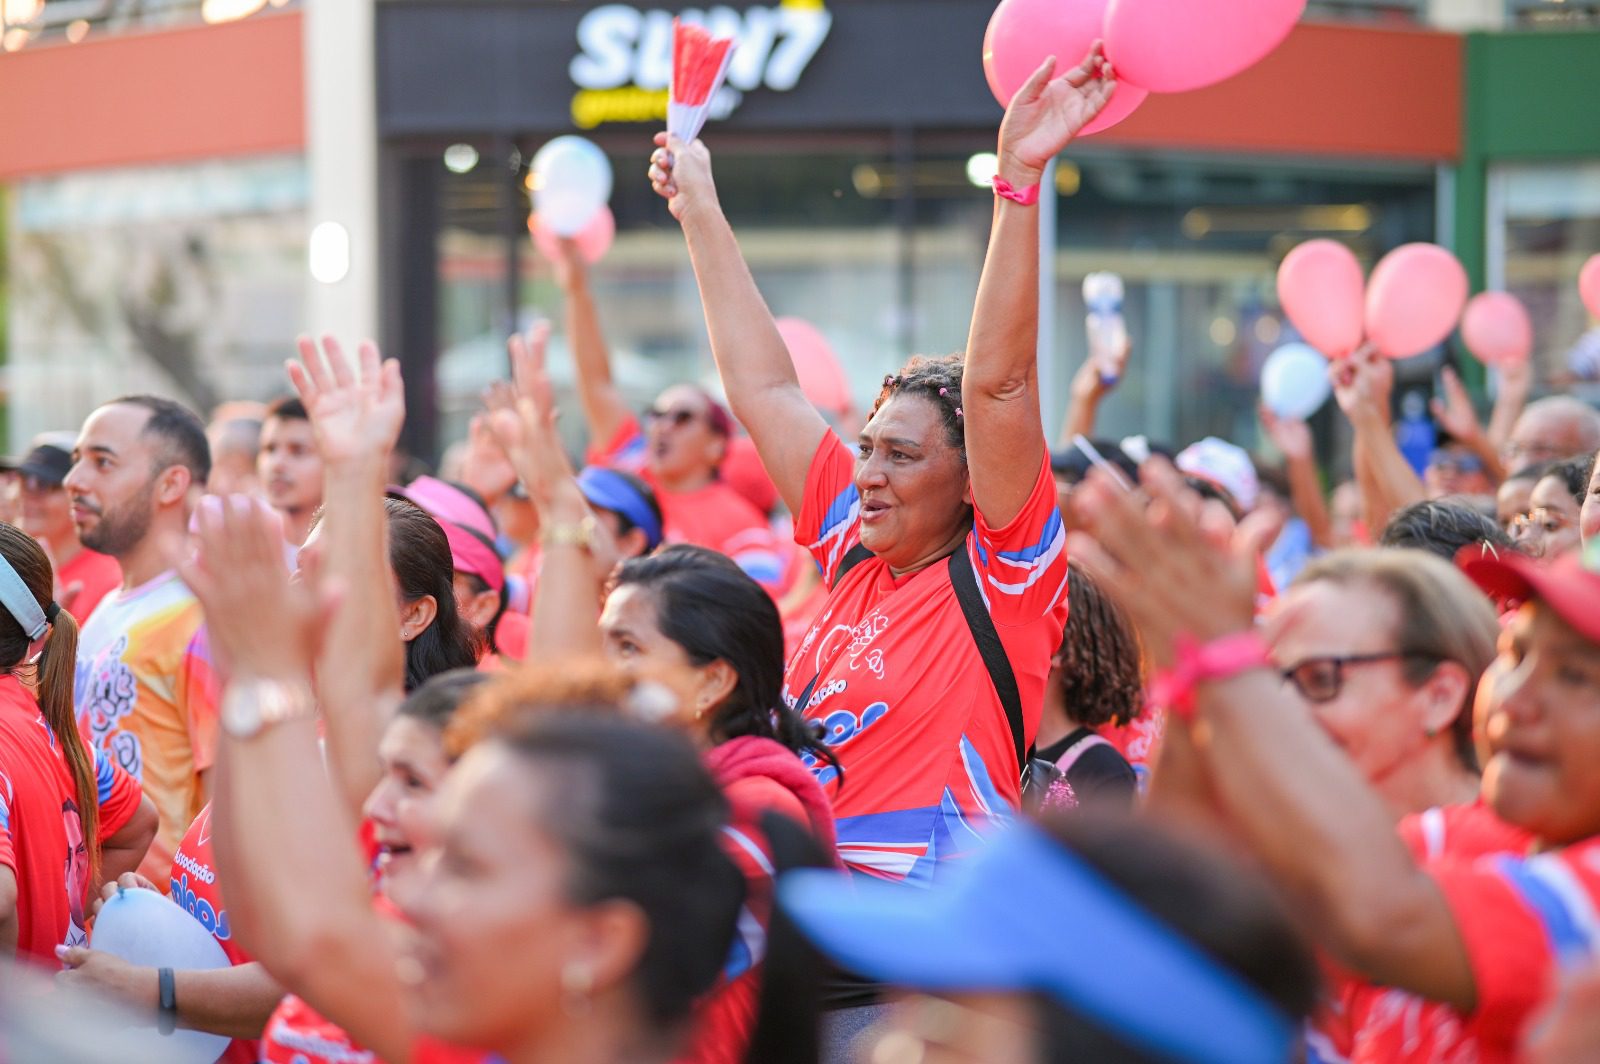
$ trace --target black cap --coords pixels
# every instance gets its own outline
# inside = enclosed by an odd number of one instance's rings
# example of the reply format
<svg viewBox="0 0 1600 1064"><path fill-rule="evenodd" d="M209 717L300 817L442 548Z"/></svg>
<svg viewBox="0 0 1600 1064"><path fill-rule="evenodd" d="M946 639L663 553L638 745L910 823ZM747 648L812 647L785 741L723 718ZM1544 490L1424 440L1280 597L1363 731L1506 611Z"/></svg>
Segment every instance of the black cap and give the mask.
<svg viewBox="0 0 1600 1064"><path fill-rule="evenodd" d="M35 478L53 487L61 486L73 464L70 452L56 446L45 444L33 448L18 465L17 470L24 476Z"/></svg>

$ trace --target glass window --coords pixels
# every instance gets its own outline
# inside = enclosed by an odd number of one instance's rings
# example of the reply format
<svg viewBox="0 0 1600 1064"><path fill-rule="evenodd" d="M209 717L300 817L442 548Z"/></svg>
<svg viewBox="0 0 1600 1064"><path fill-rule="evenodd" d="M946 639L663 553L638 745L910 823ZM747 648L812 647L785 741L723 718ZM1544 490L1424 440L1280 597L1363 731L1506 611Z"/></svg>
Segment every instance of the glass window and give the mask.
<svg viewBox="0 0 1600 1064"><path fill-rule="evenodd" d="M1490 170L1488 288L1504 288L1524 301L1534 326L1536 372L1543 382L1557 385L1600 378L1600 324L1590 318L1580 299L1576 279L1585 260L1600 244L1600 161L1559 164L1497 165Z"/></svg>

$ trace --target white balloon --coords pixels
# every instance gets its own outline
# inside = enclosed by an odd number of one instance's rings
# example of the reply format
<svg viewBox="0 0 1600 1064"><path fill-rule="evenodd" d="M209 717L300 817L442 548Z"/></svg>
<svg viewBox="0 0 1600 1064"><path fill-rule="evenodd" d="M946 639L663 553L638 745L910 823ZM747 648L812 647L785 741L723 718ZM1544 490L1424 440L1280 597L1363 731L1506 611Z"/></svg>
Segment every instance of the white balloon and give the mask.
<svg viewBox="0 0 1600 1064"><path fill-rule="evenodd" d="M231 963L215 938L196 918L160 893L142 888L121 890L103 905L95 925L90 947L119 957L137 966L181 970L208 970L228 967ZM153 1025L127 1029L125 1044L179 1064L213 1064L227 1048L230 1040L223 1036L180 1028L167 1037L160 1034Z"/></svg>
<svg viewBox="0 0 1600 1064"><path fill-rule="evenodd" d="M543 223L561 236L576 236L609 200L613 183L612 169L606 155L591 142L581 137L569 135L556 138L539 149L532 162L535 206Z"/></svg>
<svg viewBox="0 0 1600 1064"><path fill-rule="evenodd" d="M1319 409L1331 394L1327 358L1304 343L1289 343L1272 352L1263 365L1260 384L1262 400L1269 410L1281 418L1303 420Z"/></svg>

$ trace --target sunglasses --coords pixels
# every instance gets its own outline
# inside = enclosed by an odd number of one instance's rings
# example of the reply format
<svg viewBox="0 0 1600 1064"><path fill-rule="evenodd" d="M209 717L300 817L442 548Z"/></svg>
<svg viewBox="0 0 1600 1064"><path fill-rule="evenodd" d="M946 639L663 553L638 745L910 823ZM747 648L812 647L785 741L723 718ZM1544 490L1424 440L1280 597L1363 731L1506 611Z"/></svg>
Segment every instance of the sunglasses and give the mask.
<svg viewBox="0 0 1600 1064"><path fill-rule="evenodd" d="M1432 655L1409 651L1395 651L1360 655L1315 657L1305 659L1281 672L1282 680L1294 685L1304 699L1315 704L1331 702L1340 696L1346 679L1345 672L1350 667L1387 661L1409 659L1434 659Z"/></svg>
<svg viewBox="0 0 1600 1064"><path fill-rule="evenodd" d="M681 408L667 410L652 409L647 412L648 419L652 422L666 421L673 427L682 427L695 420L699 415L694 411Z"/></svg>
<svg viewBox="0 0 1600 1064"><path fill-rule="evenodd" d="M1436 452L1430 457L1429 466L1445 472L1466 475L1484 471L1485 466L1482 460L1472 455L1453 454L1446 452Z"/></svg>

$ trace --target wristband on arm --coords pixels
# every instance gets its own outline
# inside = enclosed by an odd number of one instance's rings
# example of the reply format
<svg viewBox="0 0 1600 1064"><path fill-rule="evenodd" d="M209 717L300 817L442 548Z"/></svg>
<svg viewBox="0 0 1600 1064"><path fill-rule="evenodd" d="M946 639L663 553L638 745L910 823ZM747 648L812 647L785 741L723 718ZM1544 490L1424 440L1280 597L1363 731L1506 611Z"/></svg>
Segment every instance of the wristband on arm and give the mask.
<svg viewBox="0 0 1600 1064"><path fill-rule="evenodd" d="M1189 723L1194 717L1196 688L1203 683L1231 678L1244 672L1267 666L1269 662L1266 644L1255 631L1245 631L1222 637L1203 645L1186 635L1177 638L1176 660L1170 668L1158 671L1150 683L1150 700L1153 705L1164 707L1181 720Z"/></svg>

